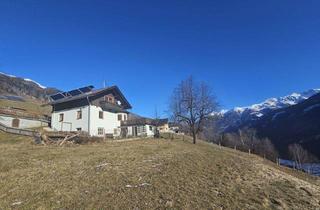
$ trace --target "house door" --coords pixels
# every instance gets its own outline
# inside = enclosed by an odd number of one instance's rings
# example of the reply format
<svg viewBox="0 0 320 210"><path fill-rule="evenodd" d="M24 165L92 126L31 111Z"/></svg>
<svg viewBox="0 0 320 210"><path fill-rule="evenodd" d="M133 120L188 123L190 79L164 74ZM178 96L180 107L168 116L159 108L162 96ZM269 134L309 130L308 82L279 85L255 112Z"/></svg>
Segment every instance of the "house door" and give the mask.
<svg viewBox="0 0 320 210"><path fill-rule="evenodd" d="M135 127L137 126L133 127L133 136L137 136L138 130L137 132L137 127Z"/></svg>
<svg viewBox="0 0 320 210"><path fill-rule="evenodd" d="M128 128L121 128L121 131L120 136L123 138L127 137L128 133Z"/></svg>
<svg viewBox="0 0 320 210"><path fill-rule="evenodd" d="M20 120L16 118L12 120L12 127L18 128L20 123Z"/></svg>

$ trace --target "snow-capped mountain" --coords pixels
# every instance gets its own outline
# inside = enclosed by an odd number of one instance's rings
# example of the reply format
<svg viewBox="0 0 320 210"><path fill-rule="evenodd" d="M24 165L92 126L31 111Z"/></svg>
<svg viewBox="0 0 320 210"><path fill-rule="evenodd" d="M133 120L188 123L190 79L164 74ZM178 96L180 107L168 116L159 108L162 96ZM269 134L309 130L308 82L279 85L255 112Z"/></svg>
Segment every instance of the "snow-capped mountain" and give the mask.
<svg viewBox="0 0 320 210"><path fill-rule="evenodd" d="M28 79L25 79L23 80L28 81L36 84L41 88L43 89L48 88L44 86L39 83L27 78Z"/></svg>
<svg viewBox="0 0 320 210"><path fill-rule="evenodd" d="M54 88L48 88L44 86L33 80L25 78L17 77L13 75L7 74L0 72L0 99L9 99L9 100L13 98L15 99L17 98L12 96L17 96L21 98L30 98L42 100L46 100L48 95L58 92L58 90Z"/></svg>
<svg viewBox="0 0 320 210"><path fill-rule="evenodd" d="M271 112L271 111L291 106L299 103L305 100L318 93L320 93L320 89L313 89L300 93L293 93L289 95L283 97L275 98L271 98L261 103L252 105L247 107L237 107L233 109L219 114L221 116L221 120L219 120L218 125L221 130L225 130L230 128L234 128L238 127L243 124L250 124L251 121L255 121L257 120L266 114Z"/></svg>
<svg viewBox="0 0 320 210"><path fill-rule="evenodd" d="M320 159L320 93L318 93L305 100L304 100L297 104L279 109L274 110L266 114L262 117L255 121L252 121L251 124L244 124L239 128L249 127L252 129L256 130L257 134L262 138L269 138L276 148L281 156L285 156L288 155L288 146L291 144L298 143L305 149Z"/></svg>
<svg viewBox="0 0 320 210"><path fill-rule="evenodd" d="M27 81L33 83L37 85L41 88L43 89L48 88L35 81L27 78L19 78L22 79L25 81ZM8 74L6 74L2 72L0 72L0 74L4 75L5 76L13 78L18 78L16 76Z"/></svg>

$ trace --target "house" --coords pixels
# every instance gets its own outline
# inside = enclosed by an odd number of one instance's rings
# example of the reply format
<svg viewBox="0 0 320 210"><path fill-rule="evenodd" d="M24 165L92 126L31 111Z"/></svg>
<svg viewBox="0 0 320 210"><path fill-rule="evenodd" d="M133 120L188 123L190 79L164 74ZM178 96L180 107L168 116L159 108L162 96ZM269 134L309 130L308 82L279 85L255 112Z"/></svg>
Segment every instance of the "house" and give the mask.
<svg viewBox="0 0 320 210"><path fill-rule="evenodd" d="M32 113L25 110L25 109L13 107L1 107L0 110L0 124L1 124L7 127L17 128L24 129L36 128L40 127L44 127L49 125L49 117L44 115L40 115L36 113Z"/></svg>
<svg viewBox="0 0 320 210"><path fill-rule="evenodd" d="M54 131L78 131L84 132L92 136L99 136L103 137L105 136L116 137L120 135L120 130L121 122L128 120L128 110L132 108L130 104L117 86L115 86L94 90L92 85L67 92L60 93L50 96L51 100L50 104L52 108L51 126Z"/></svg>
<svg viewBox="0 0 320 210"><path fill-rule="evenodd" d="M183 134L183 131L182 133L179 125L179 124L171 122L169 124L169 131L170 133Z"/></svg>
<svg viewBox="0 0 320 210"><path fill-rule="evenodd" d="M160 133L166 133L170 132L169 124L169 120L167 119L159 119L157 123L158 126L157 126Z"/></svg>
<svg viewBox="0 0 320 210"><path fill-rule="evenodd" d="M126 121L121 122L121 135L119 135L123 138L134 137L153 137L158 133L156 132L161 132L160 129L164 132L166 127L170 127L168 125L168 119L152 119L143 117L130 113L128 116L128 120Z"/></svg>

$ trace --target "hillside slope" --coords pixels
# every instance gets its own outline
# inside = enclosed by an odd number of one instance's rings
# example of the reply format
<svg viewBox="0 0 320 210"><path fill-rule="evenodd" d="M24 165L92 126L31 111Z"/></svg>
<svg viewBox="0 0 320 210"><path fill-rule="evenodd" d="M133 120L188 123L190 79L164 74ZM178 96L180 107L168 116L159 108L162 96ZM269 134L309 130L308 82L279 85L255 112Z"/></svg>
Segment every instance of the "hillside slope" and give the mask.
<svg viewBox="0 0 320 210"><path fill-rule="evenodd" d="M60 91L54 88L49 88L45 87L38 83L32 80L18 77L12 75L8 75L0 72L0 94L1 98L8 99L10 99L14 97L11 96L19 96L22 98L34 99L43 101L47 100L47 96L53 94L57 92L59 92ZM15 99L16 100L20 98L14 98Z"/></svg>
<svg viewBox="0 0 320 210"><path fill-rule="evenodd" d="M51 106L43 106L43 102L38 101L36 100L32 100L24 99L23 101L11 100L0 99L0 108L11 107L22 109L29 113L40 115L50 115L51 111Z"/></svg>
<svg viewBox="0 0 320 210"><path fill-rule="evenodd" d="M30 139L0 133L0 209L18 208L25 209L151 209L297 209L315 209L320 208L320 180L313 177L281 167L258 157L204 143L194 145L189 142L180 140L143 140L127 142L110 142L70 147L38 146L32 145Z"/></svg>

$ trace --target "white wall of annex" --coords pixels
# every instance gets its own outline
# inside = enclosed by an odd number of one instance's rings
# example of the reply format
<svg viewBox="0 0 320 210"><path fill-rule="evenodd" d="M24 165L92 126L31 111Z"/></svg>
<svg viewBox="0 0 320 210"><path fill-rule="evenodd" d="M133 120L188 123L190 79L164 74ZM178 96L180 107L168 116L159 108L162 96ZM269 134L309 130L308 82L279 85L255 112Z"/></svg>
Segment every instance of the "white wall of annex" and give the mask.
<svg viewBox="0 0 320 210"><path fill-rule="evenodd" d="M150 125L144 125L142 126L128 126L128 131L127 136L133 136L133 131L135 127L141 127L136 130L139 131L139 130L141 131L136 134L138 136L142 136L153 137L155 133L155 127ZM143 126L144 128L145 126L145 132L141 132ZM150 126L152 127L152 130L150 130Z"/></svg>
<svg viewBox="0 0 320 210"><path fill-rule="evenodd" d="M148 137L150 136L154 136L155 127L150 125L146 125L146 133ZM151 128L153 130L150 130L150 126Z"/></svg>
<svg viewBox="0 0 320 210"><path fill-rule="evenodd" d="M27 119L18 117L14 117L10 116L0 115L0 123L1 123L9 127L12 127L12 120L17 118L18 120L19 118L19 126L18 128L26 129L27 128L34 128L39 127L48 126L48 123L40 121L40 120L31 119Z"/></svg>

